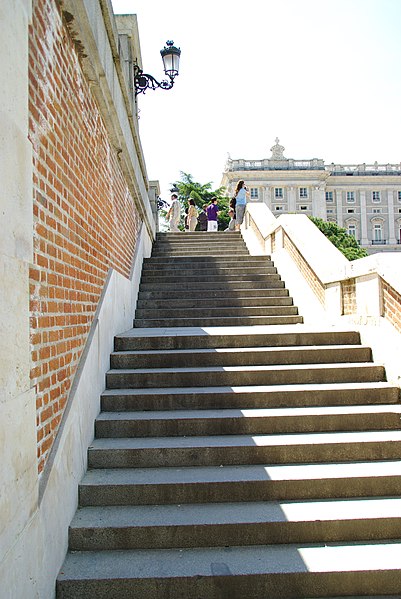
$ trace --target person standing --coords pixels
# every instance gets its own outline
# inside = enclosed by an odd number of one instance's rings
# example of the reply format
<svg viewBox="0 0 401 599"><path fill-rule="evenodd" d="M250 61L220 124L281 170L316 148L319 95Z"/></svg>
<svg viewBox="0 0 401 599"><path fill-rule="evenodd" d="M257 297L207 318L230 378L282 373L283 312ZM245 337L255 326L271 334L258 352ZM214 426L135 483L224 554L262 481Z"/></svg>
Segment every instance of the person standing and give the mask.
<svg viewBox="0 0 401 599"><path fill-rule="evenodd" d="M202 210L198 216L198 219L200 227L200 231L207 231L208 225L207 206L207 204L204 204Z"/></svg>
<svg viewBox="0 0 401 599"><path fill-rule="evenodd" d="M180 232L178 227L181 215L181 207L178 198L178 194L172 193L171 198L172 202L166 216L170 223L170 232Z"/></svg>
<svg viewBox="0 0 401 599"><path fill-rule="evenodd" d="M212 198L211 202L207 209L208 225L207 231L210 232L217 232L218 228L218 224L217 219L219 212L219 208L217 205L217 198Z"/></svg>
<svg viewBox="0 0 401 599"><path fill-rule="evenodd" d="M235 201L235 211L236 215L235 222L235 229L239 231L240 227L243 222L247 200L249 193L246 186L244 181L240 180L237 184L234 194Z"/></svg>
<svg viewBox="0 0 401 599"><path fill-rule="evenodd" d="M195 203L195 201L191 198L188 203L189 204L188 209L187 219L188 225L188 229L191 233L191 231L195 231L196 226L198 222L198 215Z"/></svg>

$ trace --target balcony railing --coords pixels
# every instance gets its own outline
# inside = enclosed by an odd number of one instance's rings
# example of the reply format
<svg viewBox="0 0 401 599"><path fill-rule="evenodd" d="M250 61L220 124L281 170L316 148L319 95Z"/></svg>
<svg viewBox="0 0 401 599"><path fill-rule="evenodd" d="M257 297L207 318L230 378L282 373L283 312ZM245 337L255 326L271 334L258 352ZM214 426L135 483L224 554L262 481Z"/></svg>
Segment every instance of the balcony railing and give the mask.
<svg viewBox="0 0 401 599"><path fill-rule="evenodd" d="M268 159L256 160L233 159L229 158L226 164L225 172L232 171L240 171L297 170L315 170L328 171L331 175L344 176L377 176L384 175L401 176L401 163L395 164L380 164L376 163L372 164L347 165L337 164L324 164L323 159L300 160L288 159L284 158L279 160Z"/></svg>
<svg viewBox="0 0 401 599"><path fill-rule="evenodd" d="M380 240L372 240L371 243L373 245L385 245L387 244L387 240L382 239Z"/></svg>
<svg viewBox="0 0 401 599"><path fill-rule="evenodd" d="M374 163L375 164L344 165L331 163L333 164L325 165L325 169L333 175L342 176L375 176L386 175L401 176L401 164L382 164Z"/></svg>

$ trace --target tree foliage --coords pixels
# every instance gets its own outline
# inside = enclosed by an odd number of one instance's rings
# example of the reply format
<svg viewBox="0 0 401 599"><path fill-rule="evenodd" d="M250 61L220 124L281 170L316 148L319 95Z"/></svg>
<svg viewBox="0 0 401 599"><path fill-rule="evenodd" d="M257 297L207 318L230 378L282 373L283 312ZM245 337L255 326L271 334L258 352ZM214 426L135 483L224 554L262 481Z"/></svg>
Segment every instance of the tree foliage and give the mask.
<svg viewBox="0 0 401 599"><path fill-rule="evenodd" d="M178 191L180 202L184 209L188 207L188 200L193 199L199 211L202 210L205 204L210 204L211 200L215 197L220 210L219 219L219 230L223 230L228 227L229 218L228 213L229 203L229 199L225 194L226 190L223 186L213 191L211 182L202 184L193 180L193 175L180 171L180 180L173 183L174 186Z"/></svg>
<svg viewBox="0 0 401 599"><path fill-rule="evenodd" d="M309 217L311 220L319 229L344 255L349 261L364 257L368 255L365 249L361 248L357 241L353 236L348 234L345 228L341 228L335 222L328 222L316 217Z"/></svg>

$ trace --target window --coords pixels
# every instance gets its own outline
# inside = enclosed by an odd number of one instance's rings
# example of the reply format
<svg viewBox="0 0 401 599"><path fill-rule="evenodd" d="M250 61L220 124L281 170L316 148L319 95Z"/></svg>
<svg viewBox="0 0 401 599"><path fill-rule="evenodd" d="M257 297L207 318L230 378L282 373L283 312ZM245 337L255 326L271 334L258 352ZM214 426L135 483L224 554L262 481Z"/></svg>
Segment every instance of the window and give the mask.
<svg viewBox="0 0 401 599"><path fill-rule="evenodd" d="M283 188L275 188L275 197L276 199L280 199L283 198Z"/></svg>
<svg viewBox="0 0 401 599"><path fill-rule="evenodd" d="M283 211L283 206L275 206L275 210L278 211Z"/></svg>
<svg viewBox="0 0 401 599"><path fill-rule="evenodd" d="M372 198L373 202L380 202L380 191L373 191L372 194Z"/></svg>
<svg viewBox="0 0 401 599"><path fill-rule="evenodd" d="M377 214L381 213L381 209L379 208L375 208L371 211L375 214Z"/></svg>
<svg viewBox="0 0 401 599"><path fill-rule="evenodd" d="M375 224L374 227L373 231L374 241L381 241L382 239L382 225L380 224Z"/></svg>
<svg viewBox="0 0 401 599"><path fill-rule="evenodd" d="M326 202L333 202L333 191L326 191L325 195L326 197Z"/></svg>
<svg viewBox="0 0 401 599"><path fill-rule="evenodd" d="M250 188L250 198L253 199L257 199L259 198L258 189L259 188Z"/></svg>
<svg viewBox="0 0 401 599"><path fill-rule="evenodd" d="M308 197L307 188L300 188L299 191L299 197L302 198L306 198Z"/></svg>
<svg viewBox="0 0 401 599"><path fill-rule="evenodd" d="M355 212L355 210L353 209L347 209L347 213L351 214Z"/></svg>
<svg viewBox="0 0 401 599"><path fill-rule="evenodd" d="M348 234L356 238L356 225L354 224L349 224L348 227Z"/></svg>
<svg viewBox="0 0 401 599"><path fill-rule="evenodd" d="M355 192L353 191L347 191L346 194L346 199L347 203L354 203L355 201Z"/></svg>
<svg viewBox="0 0 401 599"><path fill-rule="evenodd" d="M401 201L401 191L399 191L397 192L398 200L400 203Z"/></svg>
<svg viewBox="0 0 401 599"><path fill-rule="evenodd" d="M334 210L332 209L327 209L327 214L334 214Z"/></svg>
<svg viewBox="0 0 401 599"><path fill-rule="evenodd" d="M308 206L302 205L301 207L300 205L300 210L305 210L303 211L308 210Z"/></svg>

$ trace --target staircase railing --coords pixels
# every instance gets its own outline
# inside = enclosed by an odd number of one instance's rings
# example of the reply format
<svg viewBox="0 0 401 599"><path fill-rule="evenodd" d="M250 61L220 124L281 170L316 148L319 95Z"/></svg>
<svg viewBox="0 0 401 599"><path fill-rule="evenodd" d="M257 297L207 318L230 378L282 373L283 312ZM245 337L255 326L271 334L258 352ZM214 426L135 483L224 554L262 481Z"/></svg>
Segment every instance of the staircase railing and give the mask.
<svg viewBox="0 0 401 599"><path fill-rule="evenodd" d="M364 333L374 330L386 358L392 360L396 348L385 347L394 343L401 350L401 255L395 252L377 253L351 262L324 236L306 215L296 214L285 214L276 218L265 204L251 202L247 206L246 218L242 228L244 238L251 253L271 255L277 266L307 323L326 322L333 324L352 324L364 328ZM401 379L401 365L396 364L394 375L399 383Z"/></svg>

